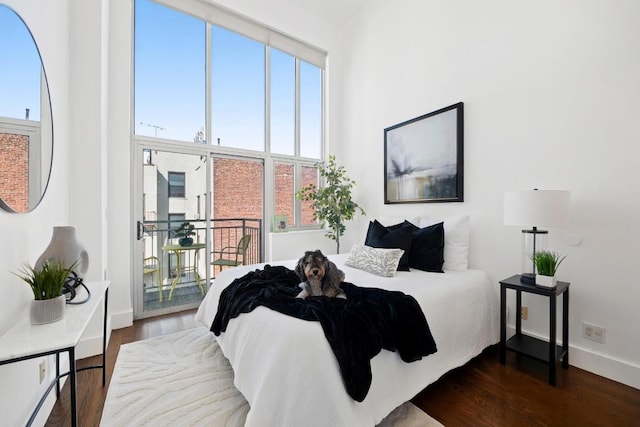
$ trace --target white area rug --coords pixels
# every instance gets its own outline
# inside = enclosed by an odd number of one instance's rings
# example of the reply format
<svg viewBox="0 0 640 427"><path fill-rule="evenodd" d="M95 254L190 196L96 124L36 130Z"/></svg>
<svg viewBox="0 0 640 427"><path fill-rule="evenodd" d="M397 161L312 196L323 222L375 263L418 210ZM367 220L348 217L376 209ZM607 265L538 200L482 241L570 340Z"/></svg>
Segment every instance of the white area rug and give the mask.
<svg viewBox="0 0 640 427"><path fill-rule="evenodd" d="M123 345L120 349L104 406L101 423L103 427L122 426L183 426L242 427L250 406L233 384L233 371L210 332L205 328L199 327L193 329ZM443 426L408 401L395 410L380 423L379 427L419 427Z"/></svg>

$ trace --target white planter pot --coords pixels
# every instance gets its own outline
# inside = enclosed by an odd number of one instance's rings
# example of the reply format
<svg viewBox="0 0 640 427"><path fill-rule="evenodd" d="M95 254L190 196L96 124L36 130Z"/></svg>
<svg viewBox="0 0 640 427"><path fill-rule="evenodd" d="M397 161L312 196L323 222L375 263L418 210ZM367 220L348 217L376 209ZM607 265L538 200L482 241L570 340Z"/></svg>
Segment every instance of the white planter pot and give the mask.
<svg viewBox="0 0 640 427"><path fill-rule="evenodd" d="M548 276L537 274L536 277L536 285L543 287L549 288L553 288L556 287L556 277L554 276Z"/></svg>
<svg viewBox="0 0 640 427"><path fill-rule="evenodd" d="M30 315L31 324L37 325L55 322L64 318L66 303L66 297L62 295L56 298L43 300L31 300Z"/></svg>

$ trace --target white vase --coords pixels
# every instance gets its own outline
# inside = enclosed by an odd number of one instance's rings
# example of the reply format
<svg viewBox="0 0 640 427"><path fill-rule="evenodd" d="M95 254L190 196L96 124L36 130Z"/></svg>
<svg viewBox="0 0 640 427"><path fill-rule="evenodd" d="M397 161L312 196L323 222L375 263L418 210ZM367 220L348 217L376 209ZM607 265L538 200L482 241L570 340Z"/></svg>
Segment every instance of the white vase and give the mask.
<svg viewBox="0 0 640 427"><path fill-rule="evenodd" d="M552 288L556 287L556 277L554 276L549 276L538 274L536 276L536 285L543 287L550 288Z"/></svg>
<svg viewBox="0 0 640 427"><path fill-rule="evenodd" d="M66 304L66 297L62 295L56 298L41 300L31 300L30 315L31 324L37 325L51 323L60 320L64 317Z"/></svg>
<svg viewBox="0 0 640 427"><path fill-rule="evenodd" d="M89 259L88 254L83 245L79 243L76 237L76 231L74 226L55 226L53 229L53 235L51 241L45 250L35 263L35 269L40 270L44 262L52 260L63 261L67 267L77 262L77 266L72 270L80 277L84 277L89 265Z"/></svg>

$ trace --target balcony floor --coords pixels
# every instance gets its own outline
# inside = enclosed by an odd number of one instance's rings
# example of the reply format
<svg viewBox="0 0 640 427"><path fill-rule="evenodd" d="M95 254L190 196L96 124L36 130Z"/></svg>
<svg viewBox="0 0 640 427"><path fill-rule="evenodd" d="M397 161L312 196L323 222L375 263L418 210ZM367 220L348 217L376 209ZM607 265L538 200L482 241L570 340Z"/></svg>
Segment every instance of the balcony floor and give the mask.
<svg viewBox="0 0 640 427"><path fill-rule="evenodd" d="M187 282L189 283L180 284L175 288L171 301L168 300L171 287L170 285L163 285L163 302L159 301L158 287L149 287L145 288L144 297L144 312L171 307L196 303L200 303L202 301L203 297L199 288L195 282Z"/></svg>

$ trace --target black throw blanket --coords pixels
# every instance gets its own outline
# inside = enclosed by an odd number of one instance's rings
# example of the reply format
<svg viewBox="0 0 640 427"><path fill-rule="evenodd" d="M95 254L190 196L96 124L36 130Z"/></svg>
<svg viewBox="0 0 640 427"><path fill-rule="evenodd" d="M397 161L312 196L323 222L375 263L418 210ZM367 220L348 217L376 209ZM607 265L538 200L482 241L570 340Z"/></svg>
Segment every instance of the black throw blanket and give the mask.
<svg viewBox="0 0 640 427"><path fill-rule="evenodd" d="M295 298L299 291L300 280L294 272L286 267L265 265L264 270L256 270L234 280L221 294L218 310L210 329L216 336L225 331L230 320L259 306L264 306L290 316L312 321L319 321L338 362L347 393L356 401L362 402L368 393L372 378L370 360L383 349L398 352L404 362L413 362L437 351L436 345L422 310L414 298L401 292L372 288L363 288L344 281L341 286L348 298L309 297L305 299Z"/></svg>

